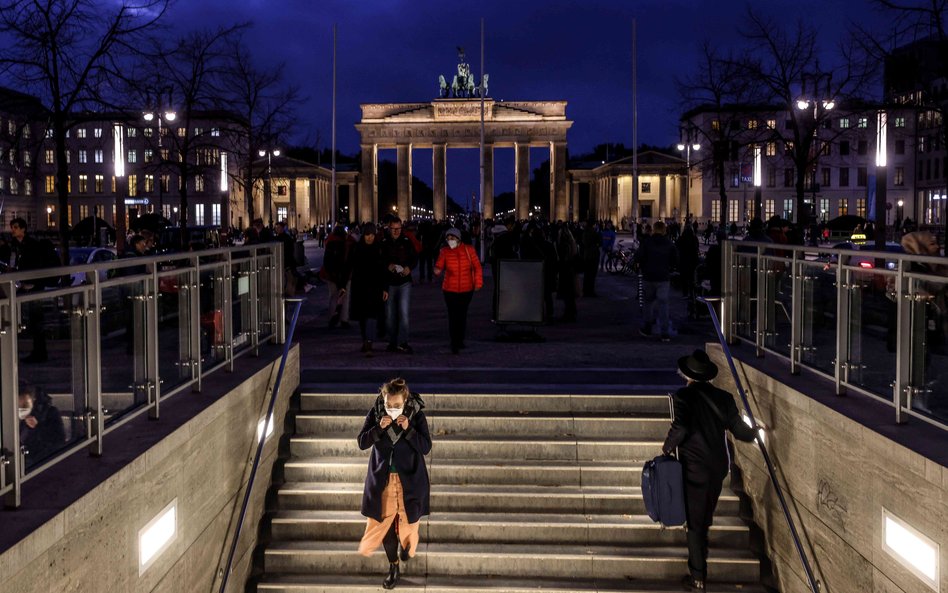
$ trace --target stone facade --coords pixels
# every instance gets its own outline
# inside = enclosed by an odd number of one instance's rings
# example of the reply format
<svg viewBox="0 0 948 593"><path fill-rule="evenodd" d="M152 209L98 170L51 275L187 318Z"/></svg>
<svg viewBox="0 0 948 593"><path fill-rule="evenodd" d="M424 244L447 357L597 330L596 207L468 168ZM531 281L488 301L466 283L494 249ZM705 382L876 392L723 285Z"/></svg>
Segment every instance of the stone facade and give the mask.
<svg viewBox="0 0 948 593"><path fill-rule="evenodd" d="M279 359L265 367L190 420L0 556L4 593L94 592L151 593L178 593L182 591L210 591L218 581L218 568L231 542L227 537L238 512L246 484L248 463L252 459L258 421L263 415L264 396ZM228 587L229 592L243 591L257 539L257 529L284 425L278 419L265 447ZM174 498L178 498L177 538L140 577L138 565L138 531ZM299 346L291 350L273 417L281 419L285 417L289 399L299 383ZM201 396L181 393L180 398Z"/></svg>
<svg viewBox="0 0 948 593"><path fill-rule="evenodd" d="M766 443L777 468L793 517L824 593L921 593L934 591L882 549L882 508L887 509L940 545L940 591L948 590L948 469L891 440L876 429L862 425L754 367L735 361L758 419L767 429ZM757 445L737 444L735 462L741 469L745 491L753 501L754 520L765 532L766 546L782 593L803 593L809 590L804 579L802 567ZM722 370L715 382L722 388L737 393L720 346L709 346L709 354ZM912 424L896 429L913 430Z"/></svg>
<svg viewBox="0 0 948 593"><path fill-rule="evenodd" d="M380 148L396 148L399 189L397 209L401 216L410 211L411 152L413 148L433 148L432 165L433 169L434 219L444 219L446 211L446 152L448 148L476 148L480 146L481 132L481 99L441 99L428 103L362 104L362 121L355 126L361 136L362 178L357 212L351 220L374 220L378 218L377 153ZM507 102L484 99L485 173L484 217L493 217L493 147L514 147L518 174L516 185L516 207L519 218L526 218L529 206L529 146L549 148L551 161L551 203L547 212L553 218L565 219L567 211L567 188L565 158L567 133L573 122L566 119L566 101Z"/></svg>

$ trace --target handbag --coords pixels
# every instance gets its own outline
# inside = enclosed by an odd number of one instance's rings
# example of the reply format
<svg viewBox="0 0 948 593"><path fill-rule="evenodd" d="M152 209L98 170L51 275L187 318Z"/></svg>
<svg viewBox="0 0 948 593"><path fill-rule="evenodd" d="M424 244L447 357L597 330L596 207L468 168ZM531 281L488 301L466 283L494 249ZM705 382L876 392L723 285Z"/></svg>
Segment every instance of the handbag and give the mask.
<svg viewBox="0 0 948 593"><path fill-rule="evenodd" d="M476 273L475 267L473 265L473 259L470 252L471 247L465 245L465 253L468 259L471 276L473 290L477 290Z"/></svg>

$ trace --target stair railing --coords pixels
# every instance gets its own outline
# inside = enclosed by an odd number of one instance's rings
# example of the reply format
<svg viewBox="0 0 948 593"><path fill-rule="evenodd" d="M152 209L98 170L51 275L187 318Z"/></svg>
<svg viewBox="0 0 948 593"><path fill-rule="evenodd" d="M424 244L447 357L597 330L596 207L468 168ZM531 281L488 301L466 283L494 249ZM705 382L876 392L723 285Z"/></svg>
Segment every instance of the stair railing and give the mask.
<svg viewBox="0 0 948 593"><path fill-rule="evenodd" d="M266 435L270 423L275 421L273 415L283 376L287 360L292 343L302 304L304 299L285 299L289 303L295 303L294 309L274 385L268 394L269 398L262 434L258 435L258 440L240 511L229 550L226 563L222 568L219 593L225 593L232 567L233 562L249 503L266 440Z"/></svg>
<svg viewBox="0 0 948 593"><path fill-rule="evenodd" d="M742 402L744 410L755 433L755 440L761 452L798 554L802 564L810 590L814 593L820 593L820 583L815 577L792 517L782 488L779 483L775 468L761 434L762 428L757 422L750 405L749 400L737 371L732 354L724 336L718 316L713 304L715 302L721 302L721 298L705 298L699 297L698 301L702 302L707 306L714 327Z"/></svg>

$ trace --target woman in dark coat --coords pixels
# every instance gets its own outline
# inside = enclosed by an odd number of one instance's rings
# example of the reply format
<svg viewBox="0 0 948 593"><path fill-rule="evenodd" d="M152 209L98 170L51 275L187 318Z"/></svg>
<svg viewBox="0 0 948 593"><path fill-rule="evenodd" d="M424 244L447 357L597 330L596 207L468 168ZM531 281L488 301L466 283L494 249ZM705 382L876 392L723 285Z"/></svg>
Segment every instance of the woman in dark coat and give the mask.
<svg viewBox="0 0 948 593"><path fill-rule="evenodd" d="M358 320L363 342L361 351L370 357L372 352L372 341L376 337L378 320L385 316L384 303L388 297L385 280L385 264L382 257L381 241L377 240L377 229L374 224L368 223L363 226L361 240L353 247L349 260L351 272L350 319Z"/></svg>
<svg viewBox="0 0 948 593"><path fill-rule="evenodd" d="M710 382L718 373L717 367L703 350L695 350L692 355L680 358L678 362L679 373L688 383L674 394L674 419L663 446L663 453L670 456L676 449L683 469L687 524L688 563L690 572L684 579L685 588L692 591L704 591L707 573L708 533L725 478L729 470L729 454L726 441L726 432L730 432L741 441L750 442L756 438L754 432L741 418L732 395L714 386Z"/></svg>
<svg viewBox="0 0 948 593"><path fill-rule="evenodd" d="M28 467L35 466L65 446L66 438L62 416L46 392L26 381L20 381L19 388L18 406L20 443L27 452L26 463Z"/></svg>
<svg viewBox="0 0 948 593"><path fill-rule="evenodd" d="M383 581L383 589L395 588L400 575L399 561L406 562L415 555L419 540L418 528L421 517L429 514L430 502L430 484L424 456L430 452L432 444L424 411L424 403L418 395L410 392L404 379L397 378L383 385L376 403L368 413L358 439L360 450L372 449L365 484L361 512L367 519L366 529L359 547L359 554L370 556L382 543L390 564L388 577Z"/></svg>
<svg viewBox="0 0 948 593"><path fill-rule="evenodd" d="M562 320L566 322L576 322L577 311L576 307L577 289L576 285L579 259L578 247L574 237L568 228L561 226L559 230L559 235L556 242L556 248L558 256L557 270L558 274L558 286L557 293L560 300L564 301L565 308Z"/></svg>

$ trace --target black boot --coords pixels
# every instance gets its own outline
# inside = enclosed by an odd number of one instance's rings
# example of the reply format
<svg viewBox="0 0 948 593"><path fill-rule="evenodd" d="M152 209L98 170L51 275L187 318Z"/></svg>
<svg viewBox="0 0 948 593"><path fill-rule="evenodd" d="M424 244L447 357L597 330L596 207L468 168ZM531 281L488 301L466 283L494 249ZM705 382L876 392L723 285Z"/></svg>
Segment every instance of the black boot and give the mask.
<svg viewBox="0 0 948 593"><path fill-rule="evenodd" d="M389 590L395 588L399 579L400 575L400 570L398 561L390 564L390 570L388 575L382 584L383 588Z"/></svg>
<svg viewBox="0 0 948 593"><path fill-rule="evenodd" d="M408 562L410 559L409 553L409 549L407 548L403 548L400 544L399 548L400 552L399 553L400 560L403 562Z"/></svg>
<svg viewBox="0 0 948 593"><path fill-rule="evenodd" d="M682 584L688 591L704 593L706 591L704 579L696 579L693 575L688 575L683 578Z"/></svg>

